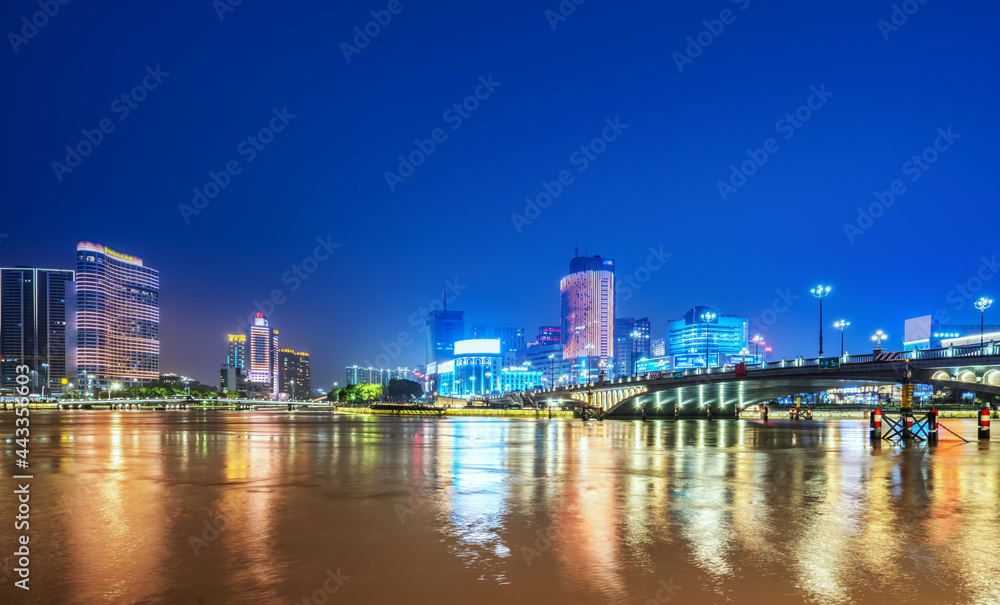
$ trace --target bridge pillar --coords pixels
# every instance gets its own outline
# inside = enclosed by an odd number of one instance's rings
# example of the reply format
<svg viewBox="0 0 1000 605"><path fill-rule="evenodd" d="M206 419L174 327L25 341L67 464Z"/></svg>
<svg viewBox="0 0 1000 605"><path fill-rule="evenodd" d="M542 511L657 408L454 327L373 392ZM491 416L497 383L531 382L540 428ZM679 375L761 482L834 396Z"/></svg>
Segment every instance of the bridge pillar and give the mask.
<svg viewBox="0 0 1000 605"><path fill-rule="evenodd" d="M980 410L979 417L979 434L978 432L979 439L990 440L990 412L989 408L985 407Z"/></svg>

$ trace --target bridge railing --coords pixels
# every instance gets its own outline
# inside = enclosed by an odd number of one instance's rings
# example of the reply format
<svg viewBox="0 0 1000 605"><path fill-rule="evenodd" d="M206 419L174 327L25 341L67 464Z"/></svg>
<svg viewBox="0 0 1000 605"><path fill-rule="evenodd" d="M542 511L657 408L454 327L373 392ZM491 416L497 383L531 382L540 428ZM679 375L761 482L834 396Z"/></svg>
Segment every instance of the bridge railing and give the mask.
<svg viewBox="0 0 1000 605"><path fill-rule="evenodd" d="M840 356L841 365L870 363L879 361L894 362L905 360L944 359L990 355L1000 355L1000 343L992 342L983 345L953 346L947 348L888 352ZM589 388L599 388L606 385L624 385L666 378L672 373L688 376L730 374L736 370L732 365L713 368L700 368L671 371L653 372L642 375L607 380L602 383L581 384L557 387L553 389L541 389L539 393L585 391ZM801 367L818 367L820 358L805 358L799 357L791 360L763 362L745 367L748 373L757 371Z"/></svg>

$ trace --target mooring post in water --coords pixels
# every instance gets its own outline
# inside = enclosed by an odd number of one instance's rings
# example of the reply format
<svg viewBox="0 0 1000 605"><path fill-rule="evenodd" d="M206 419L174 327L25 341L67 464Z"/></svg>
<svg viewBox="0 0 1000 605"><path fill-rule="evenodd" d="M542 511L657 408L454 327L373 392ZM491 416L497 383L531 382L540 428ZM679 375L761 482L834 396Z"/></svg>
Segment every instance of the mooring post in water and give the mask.
<svg viewBox="0 0 1000 605"><path fill-rule="evenodd" d="M874 441L880 441L882 437L882 410L877 408L873 410L870 423L871 433L871 439Z"/></svg>
<svg viewBox="0 0 1000 605"><path fill-rule="evenodd" d="M913 439L913 434L912 428L913 426L912 401L913 384L906 381L902 386L901 410L903 430L902 439Z"/></svg>
<svg viewBox="0 0 1000 605"><path fill-rule="evenodd" d="M990 440L990 409L984 406L979 413L979 431L978 433L979 439Z"/></svg>
<svg viewBox="0 0 1000 605"><path fill-rule="evenodd" d="M675 420L679 420L679 409L680 405L678 402L676 405L675 403L674 416Z"/></svg>
<svg viewBox="0 0 1000 605"><path fill-rule="evenodd" d="M766 423L768 421L769 407L765 404L763 407L761 412L763 421Z"/></svg>
<svg viewBox="0 0 1000 605"><path fill-rule="evenodd" d="M938 418L938 411L935 409L931 409L927 416L928 428L928 439L929 443L937 443L939 435Z"/></svg>
<svg viewBox="0 0 1000 605"><path fill-rule="evenodd" d="M707 417L710 421L711 419L711 404L707 404L706 408L707 410Z"/></svg>

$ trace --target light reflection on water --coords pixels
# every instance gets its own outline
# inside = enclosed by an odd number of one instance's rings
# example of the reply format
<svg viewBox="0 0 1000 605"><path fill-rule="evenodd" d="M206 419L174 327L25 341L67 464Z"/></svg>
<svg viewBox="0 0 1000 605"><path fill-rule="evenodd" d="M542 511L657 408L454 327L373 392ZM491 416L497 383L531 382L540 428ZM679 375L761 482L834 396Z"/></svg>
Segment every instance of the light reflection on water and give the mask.
<svg viewBox="0 0 1000 605"><path fill-rule="evenodd" d="M664 585L678 586L675 603L842 603L913 602L1000 603L1000 447L947 439L935 447L871 447L863 421L774 422L715 420L586 423L564 420L371 418L315 413L41 413L33 414L32 600L0 583L3 602L115 603L279 603L325 593L330 602L541 602L648 603ZM335 595L323 592L324 578L338 568L349 578ZM975 437L975 421L948 420L950 429ZM0 493L2 511L15 510L10 489ZM3 415L0 430L12 434L12 415ZM14 444L4 441L3 457L12 464ZM14 551L8 532L3 532L3 552Z"/></svg>

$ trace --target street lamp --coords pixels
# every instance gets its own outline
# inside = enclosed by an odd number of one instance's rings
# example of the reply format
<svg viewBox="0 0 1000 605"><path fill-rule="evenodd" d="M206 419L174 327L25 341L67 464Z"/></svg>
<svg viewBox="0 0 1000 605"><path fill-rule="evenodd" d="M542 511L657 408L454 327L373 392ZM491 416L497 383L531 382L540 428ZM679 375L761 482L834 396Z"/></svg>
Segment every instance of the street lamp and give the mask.
<svg viewBox="0 0 1000 605"><path fill-rule="evenodd" d="M760 351L760 346L765 343L763 337L759 335L755 335L752 339L752 341L755 345L755 357L758 364L762 362L759 355Z"/></svg>
<svg viewBox="0 0 1000 605"><path fill-rule="evenodd" d="M882 343L886 341L889 336L881 330L879 330L872 336L872 340L876 343L876 350L880 350Z"/></svg>
<svg viewBox="0 0 1000 605"><path fill-rule="evenodd" d="M709 367L709 360L710 352L709 348L710 338L710 323L716 319L717 314L711 311L706 311L700 315L701 320L705 322L706 348L706 371Z"/></svg>
<svg viewBox="0 0 1000 605"><path fill-rule="evenodd" d="M631 355L633 360L633 377L637 376L637 363L638 359L637 340L642 337L642 333L635 329L630 335L632 339Z"/></svg>
<svg viewBox="0 0 1000 605"><path fill-rule="evenodd" d="M819 300L819 323L820 327L819 336L819 357L823 358L823 331L822 304L823 298L829 294L831 290L830 286L819 285L809 291Z"/></svg>
<svg viewBox="0 0 1000 605"><path fill-rule="evenodd" d="M843 357L845 352L844 345L844 331L846 327L850 325L849 321L841 320L834 323L834 327L840 329L842 337L841 342L842 346L841 357Z"/></svg>
<svg viewBox="0 0 1000 605"><path fill-rule="evenodd" d="M983 296L973 303L976 308L981 311L981 348L984 344L984 320L985 310L992 306L993 300Z"/></svg>
<svg viewBox="0 0 1000 605"><path fill-rule="evenodd" d="M588 385L591 381L592 371L591 356L591 352L594 347L593 343L587 343L584 348L588 351L587 358L587 379Z"/></svg>
<svg viewBox="0 0 1000 605"><path fill-rule="evenodd" d="M549 374L550 388L554 388L553 363L554 365L554 353L548 356L549 360L550 370Z"/></svg>
<svg viewBox="0 0 1000 605"><path fill-rule="evenodd" d="M289 381L292 386L292 391L291 398L294 402L295 396L295 381L294 379L290 379L290 381Z"/></svg>

